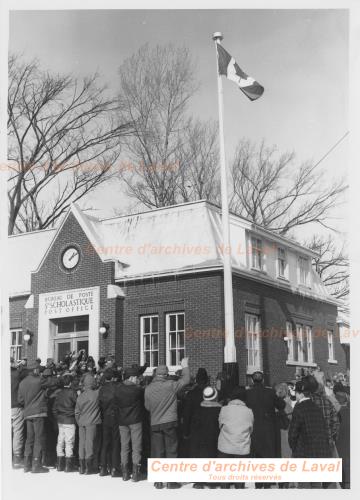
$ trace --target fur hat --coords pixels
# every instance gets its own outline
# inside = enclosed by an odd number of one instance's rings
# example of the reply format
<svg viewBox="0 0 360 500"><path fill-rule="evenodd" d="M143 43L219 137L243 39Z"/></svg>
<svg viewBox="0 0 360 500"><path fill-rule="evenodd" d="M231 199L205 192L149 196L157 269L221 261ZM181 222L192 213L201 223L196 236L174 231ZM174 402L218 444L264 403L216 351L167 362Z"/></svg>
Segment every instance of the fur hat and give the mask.
<svg viewBox="0 0 360 500"><path fill-rule="evenodd" d="M252 374L252 378L253 382L259 383L263 382L264 378L264 376L262 372L260 371L256 371Z"/></svg>
<svg viewBox="0 0 360 500"><path fill-rule="evenodd" d="M206 401L212 401L217 399L218 393L216 389L212 387L208 386L203 390L203 400Z"/></svg>
<svg viewBox="0 0 360 500"><path fill-rule="evenodd" d="M246 391L245 387L241 386L237 386L233 388L230 394L230 400L238 399L244 402L246 401Z"/></svg>
<svg viewBox="0 0 360 500"><path fill-rule="evenodd" d="M202 368L200 367L197 372L196 377L196 383L200 385L204 385L208 383L208 378L209 380L208 374L205 368Z"/></svg>

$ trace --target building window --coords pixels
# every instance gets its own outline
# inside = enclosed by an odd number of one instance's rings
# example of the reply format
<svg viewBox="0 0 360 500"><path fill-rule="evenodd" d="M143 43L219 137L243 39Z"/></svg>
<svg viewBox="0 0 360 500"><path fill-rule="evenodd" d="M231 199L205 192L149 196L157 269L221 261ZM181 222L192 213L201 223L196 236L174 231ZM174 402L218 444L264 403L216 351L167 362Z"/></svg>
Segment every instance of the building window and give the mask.
<svg viewBox="0 0 360 500"><path fill-rule="evenodd" d="M141 343L141 365L146 363L151 367L157 367L159 363L159 320L158 315L151 315L149 316L142 316L140 319Z"/></svg>
<svg viewBox="0 0 360 500"><path fill-rule="evenodd" d="M167 364L171 366L179 366L181 361L185 356L185 315L182 311L178 313L170 313L166 315L166 324L167 346Z"/></svg>
<svg viewBox="0 0 360 500"><path fill-rule="evenodd" d="M22 359L22 357L23 343L22 345L23 339L22 330L20 329L15 329L10 331L11 336L10 357L14 358L15 361L18 361Z"/></svg>
<svg viewBox="0 0 360 500"><path fill-rule="evenodd" d="M286 253L284 248L279 247L278 250L278 261L277 259L278 267L278 276L282 278L285 278L286 276L286 266L287 268L286 259Z"/></svg>
<svg viewBox="0 0 360 500"><path fill-rule="evenodd" d="M288 361L293 361L295 360L294 355L295 351L294 338L293 331L293 327L291 322L286 322L286 335L287 339L288 355Z"/></svg>
<svg viewBox="0 0 360 500"><path fill-rule="evenodd" d="M252 261L252 268L259 270L263 270L263 255L262 244L262 240L254 237L251 238Z"/></svg>
<svg viewBox="0 0 360 500"><path fill-rule="evenodd" d="M313 363L314 362L313 349L313 341L312 328L308 326L306 326L305 329L306 336L306 340L307 348L306 347L307 355L307 360L305 360L309 363Z"/></svg>
<svg viewBox="0 0 360 500"><path fill-rule="evenodd" d="M311 327L298 324L296 326L296 337L294 340L294 351L292 360L301 363L314 363L313 348L313 338L312 331Z"/></svg>
<svg viewBox="0 0 360 500"><path fill-rule="evenodd" d="M299 282L301 285L308 286L309 262L309 259L308 259L304 257L299 257Z"/></svg>
<svg viewBox="0 0 360 500"><path fill-rule="evenodd" d="M327 331L328 343L328 353L329 359L327 359L331 362L332 360L333 362L337 360L335 360L334 339L334 336L333 331L329 330Z"/></svg>
<svg viewBox="0 0 360 500"><path fill-rule="evenodd" d="M262 369L261 364L260 337L260 317L256 315L250 314L245 314L246 328L246 333L247 355L247 370L250 374L254 371Z"/></svg>

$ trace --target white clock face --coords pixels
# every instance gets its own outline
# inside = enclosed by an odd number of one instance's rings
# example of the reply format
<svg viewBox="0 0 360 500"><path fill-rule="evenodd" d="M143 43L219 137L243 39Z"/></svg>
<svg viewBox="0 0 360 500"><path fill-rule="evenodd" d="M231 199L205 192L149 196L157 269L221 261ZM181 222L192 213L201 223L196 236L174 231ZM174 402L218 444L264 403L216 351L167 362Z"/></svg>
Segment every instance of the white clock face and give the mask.
<svg viewBox="0 0 360 500"><path fill-rule="evenodd" d="M73 247L68 247L70 248L66 249L62 256L62 262L63 266L67 269L71 269L75 268L79 261L80 257L79 251L77 248Z"/></svg>

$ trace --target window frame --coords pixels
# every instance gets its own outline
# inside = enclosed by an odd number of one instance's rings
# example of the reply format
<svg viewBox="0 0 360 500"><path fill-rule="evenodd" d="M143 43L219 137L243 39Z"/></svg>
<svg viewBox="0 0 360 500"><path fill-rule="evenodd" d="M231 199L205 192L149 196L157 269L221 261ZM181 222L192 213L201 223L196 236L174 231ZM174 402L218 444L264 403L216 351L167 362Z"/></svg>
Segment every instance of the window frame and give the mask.
<svg viewBox="0 0 360 500"><path fill-rule="evenodd" d="M286 327L288 343L288 357L286 363L288 365L307 367L313 367L317 366L315 361L314 352L313 331L311 325L297 322L293 323L287 320Z"/></svg>
<svg viewBox="0 0 360 500"><path fill-rule="evenodd" d="M334 331L330 329L327 329L327 336L328 356L328 362L337 364L337 361L335 357L335 350L334 335ZM331 343L329 340L331 337ZM331 345L331 349L330 347Z"/></svg>
<svg viewBox="0 0 360 500"><path fill-rule="evenodd" d="M151 364L146 370L152 370L158 366L160 362L160 327L159 329L160 321L159 314L148 314L139 316L140 326L140 364L144 366L146 359L144 348L145 347L144 338L145 335L150 335L150 349L145 352L150 352L150 360L152 360L152 353L157 351L157 357L158 363L156 366ZM157 334L157 349L151 349L151 335L154 335ZM158 327L157 332L154 333L152 330L152 318L157 318L158 323ZM150 318L150 332L145 334L145 319Z"/></svg>
<svg viewBox="0 0 360 500"><path fill-rule="evenodd" d="M254 235L250 235L251 257L251 269L264 272L264 263L263 240L259 237ZM257 264L259 260L260 266L257 265ZM255 240L255 245L254 243Z"/></svg>
<svg viewBox="0 0 360 500"><path fill-rule="evenodd" d="M310 288L309 275L310 277L310 261L309 257L301 256L302 255L298 256L298 282L300 286L302 286ZM305 282L302 282L302 271L305 271ZM306 270L302 267L301 262L306 262L307 264Z"/></svg>
<svg viewBox="0 0 360 500"><path fill-rule="evenodd" d="M165 318L166 342L166 363L170 371L181 369L181 359L178 359L177 351L183 350L184 352L183 357L186 357L186 336L185 315L185 311L173 311L166 313ZM174 332L176 333L176 346L174 350L170 346L170 333ZM176 316L176 329L170 331L170 316ZM178 333L183 333L184 338L183 347L178 347ZM183 330L178 328L178 316L183 314L183 322L184 326ZM175 365L171 363L171 351L175 351L176 353L176 363Z"/></svg>
<svg viewBox="0 0 360 500"><path fill-rule="evenodd" d="M21 328L11 328L10 331L11 338L10 349L10 357L13 357L15 361L18 361L22 359L22 357L24 346L23 333L23 329ZM13 345L13 336L14 332L16 335L16 339L17 343ZM21 334L21 343L19 343L19 334ZM20 356L19 354L18 356L19 352L20 350Z"/></svg>
<svg viewBox="0 0 360 500"><path fill-rule="evenodd" d="M245 313L245 331L246 339L247 361L247 373L251 374L255 371L262 371L262 352L261 329L261 317L259 314L249 313ZM256 365L255 362L254 355L252 359L253 363L254 364L250 364L250 334L252 338L255 333L257 335L256 340L257 344L255 348L253 347L254 343L254 338L251 339L252 343L251 352L258 352L258 362ZM251 320L255 320L255 331L250 331L248 327Z"/></svg>
<svg viewBox="0 0 360 500"><path fill-rule="evenodd" d="M285 248L281 246L277 246L277 277L281 279L288 279L288 269L287 252ZM283 274L281 274L280 269L280 261L282 260L284 263L284 267ZM280 251L282 251L284 255L283 259L279 258L281 257L279 255Z"/></svg>
<svg viewBox="0 0 360 500"><path fill-rule="evenodd" d="M288 352L287 361L295 361L294 356L294 347L295 347L294 343L295 341L292 322L288 321L286 321L286 330L287 342Z"/></svg>

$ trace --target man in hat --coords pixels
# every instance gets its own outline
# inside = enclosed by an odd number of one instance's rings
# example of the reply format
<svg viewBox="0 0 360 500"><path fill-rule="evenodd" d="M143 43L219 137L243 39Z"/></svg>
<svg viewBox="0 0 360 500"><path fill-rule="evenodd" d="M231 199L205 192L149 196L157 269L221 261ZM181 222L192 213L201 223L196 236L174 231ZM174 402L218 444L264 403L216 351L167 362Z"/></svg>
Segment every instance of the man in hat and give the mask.
<svg viewBox="0 0 360 500"><path fill-rule="evenodd" d="M177 427L178 422L177 409L177 396L180 390L190 382L190 373L188 365L188 358L181 359L182 374L180 380L173 380L168 378L168 368L164 365L160 365L156 368L154 380L145 388L145 408L150 412L151 436L151 453L153 458L177 458L177 448L178 444ZM167 488L178 488L181 486L177 483L167 483ZM164 483L155 483L155 488L162 488Z"/></svg>
<svg viewBox="0 0 360 500"><path fill-rule="evenodd" d="M116 387L114 380L115 374L113 369L108 367L103 371L103 382L99 390L99 401L102 417L102 444L100 456L100 476L107 476L110 471L112 477L120 477L120 453L119 428L117 420L114 410L114 399Z"/></svg>
<svg viewBox="0 0 360 500"><path fill-rule="evenodd" d="M132 477L132 481L138 482L141 478L142 440L142 424L144 416L144 391L138 382L139 371L138 367L131 367L124 370L124 383L116 385L114 401L115 411L117 416L120 434L121 448L121 459L123 480L126 481L130 479L129 464L129 460L130 448L132 451L132 462L133 466Z"/></svg>
<svg viewBox="0 0 360 500"><path fill-rule="evenodd" d="M282 410L285 408L285 401L278 397L272 388L264 386L264 376L262 372L258 371L253 373L252 378L254 384L252 388L247 391L247 395L246 402L248 407L253 411L254 417L254 425L251 443L251 453L254 458L272 458L276 457L276 424L275 409ZM255 488L270 488L270 483L256 483Z"/></svg>
<svg viewBox="0 0 360 500"><path fill-rule="evenodd" d="M300 381L296 382L295 388L297 403L294 408L289 428L288 438L292 453L292 458L331 458L331 453L328 441L325 421L320 408L311 399L312 384L311 377L305 377ZM298 483L298 488L321 488L322 483Z"/></svg>
<svg viewBox="0 0 360 500"><path fill-rule="evenodd" d="M40 368L38 363L33 363L28 366L28 374L26 378L20 382L18 394L18 401L20 405L24 410L24 418L26 422L26 439L24 457L24 472L45 473L49 470L41 465L41 457L46 448L45 419L47 416L47 405L45 393L40 376Z"/></svg>

